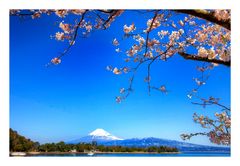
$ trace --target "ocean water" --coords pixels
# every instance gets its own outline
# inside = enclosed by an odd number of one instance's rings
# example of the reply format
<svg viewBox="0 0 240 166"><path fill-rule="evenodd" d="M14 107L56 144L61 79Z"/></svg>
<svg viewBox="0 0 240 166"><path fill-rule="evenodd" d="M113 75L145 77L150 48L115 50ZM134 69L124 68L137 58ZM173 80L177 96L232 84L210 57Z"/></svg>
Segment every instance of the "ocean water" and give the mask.
<svg viewBox="0 0 240 166"><path fill-rule="evenodd" d="M109 153L95 154L92 156L90 156L86 154L44 154L30 155L27 157L230 157L230 152L181 152L183 153L173 154L142 154L124 153Z"/></svg>

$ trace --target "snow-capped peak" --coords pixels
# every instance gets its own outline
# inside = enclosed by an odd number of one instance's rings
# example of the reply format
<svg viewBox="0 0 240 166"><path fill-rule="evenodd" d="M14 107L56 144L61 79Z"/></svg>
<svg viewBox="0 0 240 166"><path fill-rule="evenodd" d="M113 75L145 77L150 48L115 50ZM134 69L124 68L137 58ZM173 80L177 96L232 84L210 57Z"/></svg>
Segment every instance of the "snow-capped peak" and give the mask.
<svg viewBox="0 0 240 166"><path fill-rule="evenodd" d="M111 140L124 140L122 139L112 135L106 131L102 129L97 129L95 130L89 134L89 136L96 137L104 137L104 139Z"/></svg>
<svg viewBox="0 0 240 166"><path fill-rule="evenodd" d="M95 130L88 135L95 136L108 136L111 134L106 131L102 129L97 129Z"/></svg>

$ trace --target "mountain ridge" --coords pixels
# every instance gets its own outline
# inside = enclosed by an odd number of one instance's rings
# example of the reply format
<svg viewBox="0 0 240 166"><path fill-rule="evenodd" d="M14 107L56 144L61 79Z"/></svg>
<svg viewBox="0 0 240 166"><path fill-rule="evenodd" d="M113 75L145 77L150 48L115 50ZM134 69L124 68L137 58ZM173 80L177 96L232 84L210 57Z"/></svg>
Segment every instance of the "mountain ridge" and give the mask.
<svg viewBox="0 0 240 166"><path fill-rule="evenodd" d="M69 144L87 143L91 143L92 141L96 141L98 144L106 146L116 146L137 147L142 147L159 146L177 147L180 151L230 151L230 147L220 147L216 146L202 145L184 142L174 140L158 138L154 137L136 138L125 139L119 138L109 133L102 129L96 129L88 135L72 141L66 142Z"/></svg>

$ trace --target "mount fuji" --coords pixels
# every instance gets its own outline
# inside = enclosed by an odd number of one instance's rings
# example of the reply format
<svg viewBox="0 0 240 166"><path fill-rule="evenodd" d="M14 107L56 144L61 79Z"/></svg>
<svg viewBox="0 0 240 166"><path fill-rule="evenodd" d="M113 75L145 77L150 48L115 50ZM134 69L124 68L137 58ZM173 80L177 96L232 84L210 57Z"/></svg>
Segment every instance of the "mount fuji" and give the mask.
<svg viewBox="0 0 240 166"><path fill-rule="evenodd" d="M86 136L66 143L70 144L87 143L92 143L92 141L96 141L99 145L112 146L116 146L137 147L143 147L158 146L162 146L175 147L182 151L230 151L230 147L221 147L211 146L201 145L189 143L173 140L164 139L151 137L143 138L122 139L113 135L102 129L97 129L92 132Z"/></svg>
<svg viewBox="0 0 240 166"><path fill-rule="evenodd" d="M115 136L102 129L97 129L93 131L86 136L82 137L79 139L74 140L67 143L74 144L76 144L81 142L90 143L93 141L95 141L99 143L101 143L105 142L122 140L124 139Z"/></svg>

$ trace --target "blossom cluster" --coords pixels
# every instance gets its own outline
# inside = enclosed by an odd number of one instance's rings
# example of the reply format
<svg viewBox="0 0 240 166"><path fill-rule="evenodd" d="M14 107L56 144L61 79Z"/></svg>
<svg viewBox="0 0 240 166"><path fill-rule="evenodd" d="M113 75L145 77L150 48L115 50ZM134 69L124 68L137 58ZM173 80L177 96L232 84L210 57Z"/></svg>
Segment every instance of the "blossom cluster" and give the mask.
<svg viewBox="0 0 240 166"><path fill-rule="evenodd" d="M157 15L157 16L153 18L148 20L147 23L147 29L143 31L147 33L153 30L154 29L158 28L161 24L161 21L164 15L162 14L161 14Z"/></svg>
<svg viewBox="0 0 240 166"><path fill-rule="evenodd" d="M216 119L214 120L206 116L200 115L196 115L198 114L194 113L193 118L195 122L201 124L201 126L205 128L209 128L210 130L207 134L208 138L209 136L210 141L217 144L228 145L231 143L231 137L230 133L231 123L231 119L229 115L228 116L226 111L224 111L220 113L215 113L215 115ZM186 135L185 137L187 137Z"/></svg>
<svg viewBox="0 0 240 166"><path fill-rule="evenodd" d="M54 58L50 61L55 65L57 65L61 63L61 59L56 57L57 58Z"/></svg>
<svg viewBox="0 0 240 166"><path fill-rule="evenodd" d="M130 26L124 25L123 30L125 34L129 34L129 33L134 31L135 30L136 30L135 24L133 22Z"/></svg>
<svg viewBox="0 0 240 166"><path fill-rule="evenodd" d="M128 73L130 70L130 68L126 67L119 68L115 67L113 68L112 66L108 66L105 68L109 71L112 71L114 73L112 74L118 75L124 73Z"/></svg>
<svg viewBox="0 0 240 166"><path fill-rule="evenodd" d="M223 21L228 20L230 19L230 11L228 10L220 10L218 9L214 11L214 16L219 20L225 20Z"/></svg>

